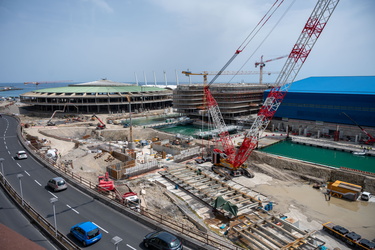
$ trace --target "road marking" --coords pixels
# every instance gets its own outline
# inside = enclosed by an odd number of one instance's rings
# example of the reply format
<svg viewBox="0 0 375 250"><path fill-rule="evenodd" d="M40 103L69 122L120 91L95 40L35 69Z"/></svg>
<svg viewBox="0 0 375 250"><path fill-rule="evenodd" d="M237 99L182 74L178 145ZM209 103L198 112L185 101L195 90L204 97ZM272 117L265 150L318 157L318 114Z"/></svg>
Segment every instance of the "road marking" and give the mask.
<svg viewBox="0 0 375 250"><path fill-rule="evenodd" d="M18 162L17 164L21 169L22 167Z"/></svg>
<svg viewBox="0 0 375 250"><path fill-rule="evenodd" d="M40 186L42 186L37 180L33 180Z"/></svg>
<svg viewBox="0 0 375 250"><path fill-rule="evenodd" d="M29 177L30 175L27 171L24 171Z"/></svg>
<svg viewBox="0 0 375 250"><path fill-rule="evenodd" d="M137 249L133 247L128 244L125 244L130 248L135 250Z"/></svg>
<svg viewBox="0 0 375 250"><path fill-rule="evenodd" d="M109 232L107 231L93 222L92 223L98 227L103 231L107 233Z"/></svg>
<svg viewBox="0 0 375 250"><path fill-rule="evenodd" d="M8 149L7 145L5 145L5 148Z"/></svg>
<svg viewBox="0 0 375 250"><path fill-rule="evenodd" d="M49 191L48 191L50 194L56 198L59 198L57 196Z"/></svg>
<svg viewBox="0 0 375 250"><path fill-rule="evenodd" d="M69 205L67 203L66 206L78 214L80 213Z"/></svg>

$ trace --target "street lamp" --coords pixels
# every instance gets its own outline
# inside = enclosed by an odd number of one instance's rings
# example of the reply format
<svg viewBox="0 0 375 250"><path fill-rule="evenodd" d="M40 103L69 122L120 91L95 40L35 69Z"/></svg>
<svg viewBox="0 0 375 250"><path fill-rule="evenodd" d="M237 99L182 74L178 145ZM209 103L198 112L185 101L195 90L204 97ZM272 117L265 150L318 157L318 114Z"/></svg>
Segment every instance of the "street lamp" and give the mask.
<svg viewBox="0 0 375 250"><path fill-rule="evenodd" d="M58 200L58 198L57 197L53 197L51 198L50 199L50 203L52 203L53 207L54 221L55 231L55 235L57 238L57 226L56 219L55 206L55 202L59 201Z"/></svg>
<svg viewBox="0 0 375 250"><path fill-rule="evenodd" d="M5 174L4 176L3 163L4 159L2 158L0 158L0 160L2 172L1 172L4 179Z"/></svg>
<svg viewBox="0 0 375 250"><path fill-rule="evenodd" d="M115 246L115 249L118 250L118 245L123 239L118 236L116 236L112 238L111 241Z"/></svg>
<svg viewBox="0 0 375 250"><path fill-rule="evenodd" d="M21 195L22 207L24 205L23 194L22 189L22 185L21 180L23 176L22 174L17 174L17 178L19 179L20 187L20 191Z"/></svg>

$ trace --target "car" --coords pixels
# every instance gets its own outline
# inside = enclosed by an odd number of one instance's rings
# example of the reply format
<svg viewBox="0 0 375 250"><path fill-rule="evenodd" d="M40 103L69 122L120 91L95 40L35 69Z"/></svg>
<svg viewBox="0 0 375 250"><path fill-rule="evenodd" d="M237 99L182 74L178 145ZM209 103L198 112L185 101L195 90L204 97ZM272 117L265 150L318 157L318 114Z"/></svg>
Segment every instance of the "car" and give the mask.
<svg viewBox="0 0 375 250"><path fill-rule="evenodd" d="M18 151L16 155L17 159L27 159L27 155L25 151Z"/></svg>
<svg viewBox="0 0 375 250"><path fill-rule="evenodd" d="M47 186L54 190L55 191L59 191L67 189L67 185L65 180L61 177L54 177L48 181Z"/></svg>
<svg viewBox="0 0 375 250"><path fill-rule="evenodd" d="M203 159L198 158L196 160L195 158L195 162L198 164L201 164L205 162Z"/></svg>
<svg viewBox="0 0 375 250"><path fill-rule="evenodd" d="M70 232L71 236L72 235L80 241L85 246L92 244L98 241L102 238L102 235L98 226L97 226L93 223L89 221L85 222L82 222L75 225L71 227Z"/></svg>
<svg viewBox="0 0 375 250"><path fill-rule="evenodd" d="M363 192L361 195L361 200L368 201L369 201L372 195L370 194L372 193L367 192Z"/></svg>
<svg viewBox="0 0 375 250"><path fill-rule="evenodd" d="M146 248L151 248L163 250L182 250L183 248L181 241L175 236L172 234L168 232L164 231L157 231L147 234L144 238L143 243Z"/></svg>

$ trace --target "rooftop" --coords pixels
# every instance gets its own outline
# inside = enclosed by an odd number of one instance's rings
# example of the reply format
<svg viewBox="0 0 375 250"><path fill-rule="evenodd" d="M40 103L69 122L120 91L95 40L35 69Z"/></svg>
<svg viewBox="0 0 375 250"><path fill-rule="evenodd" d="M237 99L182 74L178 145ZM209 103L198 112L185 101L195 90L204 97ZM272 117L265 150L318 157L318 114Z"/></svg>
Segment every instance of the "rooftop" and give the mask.
<svg viewBox="0 0 375 250"><path fill-rule="evenodd" d="M348 94L360 94L375 95L375 76L334 76L330 77L311 77L294 82L288 92L309 93L325 93Z"/></svg>

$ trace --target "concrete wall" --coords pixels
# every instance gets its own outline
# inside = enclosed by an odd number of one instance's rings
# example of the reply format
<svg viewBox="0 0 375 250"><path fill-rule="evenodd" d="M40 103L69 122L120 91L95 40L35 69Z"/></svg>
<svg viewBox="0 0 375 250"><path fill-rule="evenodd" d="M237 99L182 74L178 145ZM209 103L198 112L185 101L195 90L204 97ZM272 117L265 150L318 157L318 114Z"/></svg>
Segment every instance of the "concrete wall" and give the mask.
<svg viewBox="0 0 375 250"><path fill-rule="evenodd" d="M286 170L298 174L303 178L307 179L310 177L314 177L323 181L334 181L339 180L355 184L362 186L364 190L375 194L375 176L368 176L364 174L355 172L348 171L322 166L315 164L308 163L301 161L278 156L272 155L264 152L254 151L249 159L250 164L248 165L253 166L252 162L264 163L281 170ZM255 169L257 168L255 163ZM258 168L260 171L262 169Z"/></svg>

